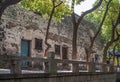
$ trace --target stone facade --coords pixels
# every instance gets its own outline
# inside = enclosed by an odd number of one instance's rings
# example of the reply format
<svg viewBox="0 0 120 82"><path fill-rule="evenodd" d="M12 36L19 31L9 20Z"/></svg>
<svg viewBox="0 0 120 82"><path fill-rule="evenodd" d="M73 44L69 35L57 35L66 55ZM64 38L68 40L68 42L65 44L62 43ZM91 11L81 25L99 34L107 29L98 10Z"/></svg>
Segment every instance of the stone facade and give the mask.
<svg viewBox="0 0 120 82"><path fill-rule="evenodd" d="M29 56L34 57L43 57L44 49L45 51L46 46L44 43L46 30L48 19L44 17L42 17L36 14L31 11L26 10L18 5L14 5L9 7L5 10L3 17L2 15L2 23L0 26L4 28L4 33L5 37L3 45L5 49L6 50L2 52L5 53L9 55L21 55L21 41L28 41L30 46L29 51ZM48 42L50 43L52 47L50 50L51 51L55 51L55 45L57 45L58 49L58 53L60 50L60 55L56 55L56 58L71 59L72 43L72 22L69 20L72 18L68 17L64 17L66 18L60 23L59 23L52 21L50 29L49 38ZM77 59L80 60L85 60L85 54L84 47L90 44L89 36L94 34L95 26L94 24L90 23L87 21L83 20L78 31L78 42L77 40L78 46L78 51L77 49L78 54L76 55L78 55ZM101 51L101 44L100 39L97 39L96 43L95 41L95 46L94 48L96 52L96 54L102 54L98 51ZM36 49L35 47L36 43L36 39L38 39L42 40L42 49ZM67 56L64 56L66 54L67 52ZM64 52L64 55L63 54Z"/></svg>

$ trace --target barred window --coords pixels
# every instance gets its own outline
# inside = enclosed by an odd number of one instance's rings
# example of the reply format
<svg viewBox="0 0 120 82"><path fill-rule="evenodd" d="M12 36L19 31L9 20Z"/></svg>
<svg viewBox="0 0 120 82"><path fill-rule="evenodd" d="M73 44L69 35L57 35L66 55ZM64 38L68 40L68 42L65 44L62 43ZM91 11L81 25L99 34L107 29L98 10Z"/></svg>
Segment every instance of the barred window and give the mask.
<svg viewBox="0 0 120 82"><path fill-rule="evenodd" d="M55 54L60 55L60 45L55 45Z"/></svg>
<svg viewBox="0 0 120 82"><path fill-rule="evenodd" d="M35 38L35 49L40 50L42 50L42 45L43 41L44 40Z"/></svg>

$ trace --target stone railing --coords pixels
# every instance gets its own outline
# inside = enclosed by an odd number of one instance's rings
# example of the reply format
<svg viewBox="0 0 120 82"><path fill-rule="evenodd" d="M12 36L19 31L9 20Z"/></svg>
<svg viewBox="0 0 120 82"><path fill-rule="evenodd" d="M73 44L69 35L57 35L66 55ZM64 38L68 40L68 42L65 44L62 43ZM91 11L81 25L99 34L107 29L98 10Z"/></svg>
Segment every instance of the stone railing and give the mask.
<svg viewBox="0 0 120 82"><path fill-rule="evenodd" d="M70 66L70 70L68 70L72 72L74 71L71 70L74 69L74 65L72 64L79 65L77 66L80 67L82 65L86 66L87 70L86 68L85 72L96 72L96 66L100 67L99 68L99 72L114 72L115 70L114 66L110 64L108 65L109 64L95 63L94 61L90 62L86 62L73 60L68 60L62 59L64 60L60 59L54 59L54 53L50 52L48 55L48 56L47 60L46 58L32 57L24 57L16 56L4 55L0 55L0 61L7 61L5 62L9 63L8 69L9 68L11 73L14 74L20 74L22 69L21 70L22 66L21 68L21 62L25 61L30 62L31 62L31 63L36 61L43 62L45 66L45 68L44 72L51 73L57 73L58 70L57 67L59 63L62 63L61 67L62 66L63 66L64 63ZM84 70L79 68L78 68L78 70L77 68L74 72L78 72L82 72Z"/></svg>

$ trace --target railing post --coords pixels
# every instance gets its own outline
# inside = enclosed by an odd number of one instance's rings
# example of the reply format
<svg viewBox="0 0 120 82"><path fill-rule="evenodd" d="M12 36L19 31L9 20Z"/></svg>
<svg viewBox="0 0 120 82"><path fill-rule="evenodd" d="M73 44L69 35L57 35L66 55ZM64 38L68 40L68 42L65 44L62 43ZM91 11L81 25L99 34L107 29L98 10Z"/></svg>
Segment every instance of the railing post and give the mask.
<svg viewBox="0 0 120 82"><path fill-rule="evenodd" d="M21 70L20 61L15 59L11 59L13 60L10 60L10 70L11 74L21 74Z"/></svg>
<svg viewBox="0 0 120 82"><path fill-rule="evenodd" d="M107 72L106 64L102 64L102 72Z"/></svg>
<svg viewBox="0 0 120 82"><path fill-rule="evenodd" d="M73 63L72 66L72 72L79 72L79 67L78 63Z"/></svg>
<svg viewBox="0 0 120 82"><path fill-rule="evenodd" d="M89 72L95 72L96 68L95 70L95 63L93 58L89 66Z"/></svg>
<svg viewBox="0 0 120 82"><path fill-rule="evenodd" d="M114 68L112 64L110 64L109 68L110 68L109 72L114 72Z"/></svg>
<svg viewBox="0 0 120 82"><path fill-rule="evenodd" d="M114 72L120 72L120 68L119 68L116 66L114 66Z"/></svg>
<svg viewBox="0 0 120 82"><path fill-rule="evenodd" d="M53 52L49 52L48 55L49 62L47 62L48 64L47 72L52 73L56 73L57 71L57 63L54 59L55 57L55 53Z"/></svg>

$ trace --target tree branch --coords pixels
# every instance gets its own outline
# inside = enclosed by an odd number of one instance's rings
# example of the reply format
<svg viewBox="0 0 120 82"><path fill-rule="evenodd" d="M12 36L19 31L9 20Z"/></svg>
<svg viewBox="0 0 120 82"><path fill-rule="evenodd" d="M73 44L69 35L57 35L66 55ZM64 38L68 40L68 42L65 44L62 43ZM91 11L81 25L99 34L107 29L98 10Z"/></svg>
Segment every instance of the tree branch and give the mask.
<svg viewBox="0 0 120 82"><path fill-rule="evenodd" d="M73 25L76 25L76 21L75 14L73 11L72 16ZM72 0L72 9L74 12L74 8L75 0Z"/></svg>
<svg viewBox="0 0 120 82"><path fill-rule="evenodd" d="M94 42L101 30L103 24L106 18L107 12L108 12L110 3L112 0L109 0L109 1L106 6L106 9L101 22L98 28L98 30L95 35L92 39L91 46L89 47L92 47L94 43Z"/></svg>
<svg viewBox="0 0 120 82"><path fill-rule="evenodd" d="M64 2L61 1L60 3L55 6L55 8L62 4Z"/></svg>
<svg viewBox="0 0 120 82"><path fill-rule="evenodd" d="M22 0L5 0L1 2L0 5L0 20L1 18L1 17L4 11L7 7L11 5L16 4Z"/></svg>
<svg viewBox="0 0 120 82"><path fill-rule="evenodd" d="M82 13L80 18L79 18L77 23L79 24L81 22L81 18L82 18L87 14L95 10L101 5L103 0L100 0L97 5L96 5L91 9L87 11Z"/></svg>
<svg viewBox="0 0 120 82"><path fill-rule="evenodd" d="M51 10L50 18L49 18L47 27L45 39L45 43L47 47L45 50L44 56L47 56L47 53L51 47L51 46L48 42L48 38L50 26L52 19L52 18L54 14L55 8L59 6L59 5L63 3L64 2L61 2L57 5L55 7L55 1L52 1L53 5L52 12Z"/></svg>
<svg viewBox="0 0 120 82"><path fill-rule="evenodd" d="M103 63L105 63L106 62L107 52L108 49L112 44L120 39L120 34L117 34L117 38L114 34L115 34L115 29L117 26L119 22L120 18L120 11L119 9L118 17L117 17L115 25L112 25L112 29L111 40L107 42L106 46L104 47L103 54ZM115 37L116 37L116 38L115 39Z"/></svg>

